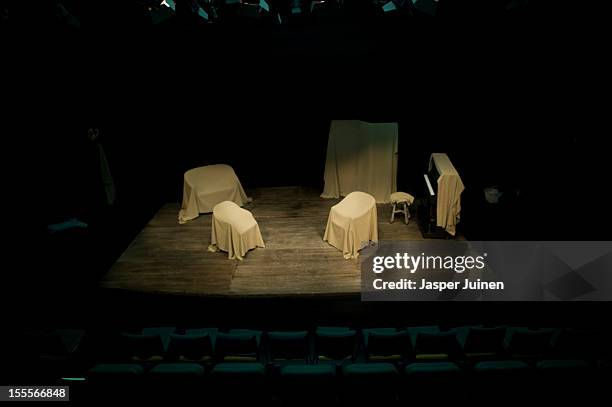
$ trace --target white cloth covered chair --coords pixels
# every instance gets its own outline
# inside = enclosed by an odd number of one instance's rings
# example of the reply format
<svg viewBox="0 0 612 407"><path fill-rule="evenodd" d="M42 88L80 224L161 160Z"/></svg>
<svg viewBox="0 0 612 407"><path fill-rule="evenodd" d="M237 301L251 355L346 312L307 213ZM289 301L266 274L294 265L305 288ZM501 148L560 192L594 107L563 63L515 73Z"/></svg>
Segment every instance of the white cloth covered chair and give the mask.
<svg viewBox="0 0 612 407"><path fill-rule="evenodd" d="M372 242L378 242L377 216L376 201L374 197L364 192L356 191L350 193L341 201L331 208L324 236L324 241L342 251L344 259L357 258L359 254L358 251Z"/></svg>
<svg viewBox="0 0 612 407"><path fill-rule="evenodd" d="M195 168L188 171L184 174L183 198L181 208L178 217L178 221L182 224L198 217L200 213L210 213L217 204L224 201L231 201L241 206L252 200L247 196L239 180L231 166L223 164L219 164Z"/></svg>
<svg viewBox="0 0 612 407"><path fill-rule="evenodd" d="M228 258L233 259L242 260L248 251L257 247L265 248L265 245L258 224L250 211L239 207L236 203L229 201L225 201L216 205L213 210L212 222L211 243L208 249L214 252L219 250L228 252Z"/></svg>

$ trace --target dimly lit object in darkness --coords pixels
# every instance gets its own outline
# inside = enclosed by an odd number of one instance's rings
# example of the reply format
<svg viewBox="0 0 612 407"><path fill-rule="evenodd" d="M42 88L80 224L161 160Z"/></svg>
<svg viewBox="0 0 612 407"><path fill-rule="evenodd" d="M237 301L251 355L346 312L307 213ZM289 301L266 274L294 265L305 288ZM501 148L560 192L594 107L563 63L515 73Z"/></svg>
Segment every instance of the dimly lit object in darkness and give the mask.
<svg viewBox="0 0 612 407"><path fill-rule="evenodd" d="M488 203L497 204L503 193L504 192L500 191L499 187L494 186L494 187L485 188L484 190L485 198Z"/></svg>
<svg viewBox="0 0 612 407"><path fill-rule="evenodd" d="M108 206L109 205L114 205L116 198L116 192L113 178L111 174L109 166L103 146L99 141L100 130L96 128L90 128L88 131L88 137L91 142L96 143L98 151L100 168L100 174L104 187Z"/></svg>
<svg viewBox="0 0 612 407"><path fill-rule="evenodd" d="M438 0L411 0L413 4L415 9L423 13L433 16L437 14Z"/></svg>
<svg viewBox="0 0 612 407"><path fill-rule="evenodd" d="M374 1L381 8L384 13L399 12L403 12L412 15L415 10L421 13L433 16L436 15L438 0L389 0L391 1L382 2Z"/></svg>
<svg viewBox="0 0 612 407"><path fill-rule="evenodd" d="M166 14L169 11L175 12L178 17L183 20L189 20L197 22L209 22L216 17L216 10L215 6L211 0L164 0L161 4L162 11L165 9Z"/></svg>
<svg viewBox="0 0 612 407"><path fill-rule="evenodd" d="M167 7L173 10L174 12L176 6L174 0L163 0L161 4L162 5Z"/></svg>
<svg viewBox="0 0 612 407"><path fill-rule="evenodd" d="M87 223L83 222L76 218L72 218L68 220L63 222L47 225L47 229L50 233L54 233L72 229L83 229L88 227Z"/></svg>
<svg viewBox="0 0 612 407"><path fill-rule="evenodd" d="M229 20L256 20L263 16L274 13L273 10L273 3L269 0L222 0L222 4L220 8L222 17L222 19Z"/></svg>
<svg viewBox="0 0 612 407"><path fill-rule="evenodd" d="M173 2L171 7L165 4L165 0L160 7L150 10L149 14L150 14L152 24L158 24L168 20L176 13L174 11L175 7Z"/></svg>

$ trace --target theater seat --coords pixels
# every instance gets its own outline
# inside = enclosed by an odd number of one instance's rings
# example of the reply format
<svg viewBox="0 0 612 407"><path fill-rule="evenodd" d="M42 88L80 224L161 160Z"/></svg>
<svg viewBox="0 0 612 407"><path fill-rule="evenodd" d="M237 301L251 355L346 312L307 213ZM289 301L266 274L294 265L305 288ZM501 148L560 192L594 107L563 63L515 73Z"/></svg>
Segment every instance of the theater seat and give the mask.
<svg viewBox="0 0 612 407"><path fill-rule="evenodd" d="M202 365L194 363L163 363L152 368L147 374L152 377L177 378L185 379L203 377L205 370Z"/></svg>
<svg viewBox="0 0 612 407"><path fill-rule="evenodd" d="M533 361L537 359L544 358L548 356L552 350L551 345L553 336L555 332L553 329L543 329L533 330L526 328L513 328L510 332L510 337L505 351L513 358L517 359Z"/></svg>
<svg viewBox="0 0 612 407"><path fill-rule="evenodd" d="M158 334L142 334L120 333L120 343L121 350L126 359L136 362L158 362L162 360L165 352L161 336Z"/></svg>
<svg viewBox="0 0 612 407"><path fill-rule="evenodd" d="M268 361L277 364L283 364L306 363L310 362L310 357L308 335L308 331L297 331L285 332L273 331L266 334L267 342L267 347Z"/></svg>
<svg viewBox="0 0 612 407"><path fill-rule="evenodd" d="M474 367L474 371L478 373L486 373L509 372L514 372L521 371L529 369L529 366L525 362L508 360L509 361L487 361L478 363Z"/></svg>
<svg viewBox="0 0 612 407"><path fill-rule="evenodd" d="M473 363L486 360L499 359L504 352L504 343L507 332L507 327L503 326L497 327L468 327L463 349L464 355L468 362Z"/></svg>
<svg viewBox="0 0 612 407"><path fill-rule="evenodd" d="M175 334L171 334L169 343L165 359L172 361L195 362L205 363L212 361L213 355L213 341L211 332L194 332L196 333Z"/></svg>
<svg viewBox="0 0 612 407"><path fill-rule="evenodd" d="M314 358L317 363L332 363L340 365L353 362L356 357L358 344L356 331L346 327L318 327L315 332L314 351Z"/></svg>
<svg viewBox="0 0 612 407"><path fill-rule="evenodd" d="M433 375L439 377L443 375L456 375L462 373L461 369L459 368L457 364L450 362L433 362L431 363L415 363L408 365L405 369L406 374L415 378L418 376L424 377Z"/></svg>
<svg viewBox="0 0 612 407"><path fill-rule="evenodd" d="M461 358L461 348L457 336L458 332L454 330L450 331L442 332L420 332L417 334L415 348L415 357L417 361L429 361L454 360Z"/></svg>
<svg viewBox="0 0 612 407"><path fill-rule="evenodd" d="M249 330L231 330L226 333L221 332L217 334L215 346L215 359L219 362L258 362L260 359L260 346L261 332Z"/></svg>
<svg viewBox="0 0 612 407"><path fill-rule="evenodd" d="M399 331L394 328L379 328L375 329L363 329L364 344L366 356L368 362L381 362L398 363L406 361L412 357L412 348L409 331L405 330Z"/></svg>

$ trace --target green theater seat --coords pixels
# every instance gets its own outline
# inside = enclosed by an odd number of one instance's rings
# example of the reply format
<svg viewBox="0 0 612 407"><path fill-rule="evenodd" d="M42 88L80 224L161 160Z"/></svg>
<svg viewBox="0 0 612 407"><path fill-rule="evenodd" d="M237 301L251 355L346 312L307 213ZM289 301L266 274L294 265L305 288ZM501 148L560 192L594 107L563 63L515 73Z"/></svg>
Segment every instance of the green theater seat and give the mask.
<svg viewBox="0 0 612 407"><path fill-rule="evenodd" d="M211 334L207 332L201 333L171 334L165 359L173 361L198 362L208 362L212 360L213 356L213 342Z"/></svg>
<svg viewBox="0 0 612 407"><path fill-rule="evenodd" d="M268 332L266 336L267 340L268 360L273 363L283 364L294 363L308 363L310 359L309 339L307 331L292 331L288 332Z"/></svg>
<svg viewBox="0 0 612 407"><path fill-rule="evenodd" d="M415 345L415 358L419 361L428 361L453 360L459 359L461 356L461 348L457 337L458 332L454 330L450 331L442 332L418 332Z"/></svg>
<svg viewBox="0 0 612 407"><path fill-rule="evenodd" d="M90 369L87 376L93 379L102 378L123 378L136 377L144 374L144 370L141 365L133 364L99 364Z"/></svg>
<svg viewBox="0 0 612 407"><path fill-rule="evenodd" d="M343 372L344 376L372 376L387 375L394 376L398 375L398 372L394 365L389 363L359 363L350 365L344 367Z"/></svg>
<svg viewBox="0 0 612 407"><path fill-rule="evenodd" d="M198 364L194 363L164 363L156 366L151 369L148 373L148 375L170 376L191 377L200 377L204 375L205 371L204 367Z"/></svg>
<svg viewBox="0 0 612 407"><path fill-rule="evenodd" d="M508 361L489 361L481 362L477 363L474 367L474 371L482 373L495 372L503 371L506 372L511 371L515 371L528 370L529 366L523 361L510 360Z"/></svg>
<svg viewBox="0 0 612 407"><path fill-rule="evenodd" d="M357 351L357 336L356 331L346 327L318 327L315 332L314 345L314 359L319 362L331 362L340 364L354 361Z"/></svg>
<svg viewBox="0 0 612 407"><path fill-rule="evenodd" d="M126 358L136 362L153 362L162 361L165 351L161 335L156 333L150 334L141 334L121 333L120 336L121 349Z"/></svg>
<svg viewBox="0 0 612 407"><path fill-rule="evenodd" d="M537 362L536 367L539 371L557 370L578 369L585 369L590 367L589 363L583 360L544 360Z"/></svg>
<svg viewBox="0 0 612 407"><path fill-rule="evenodd" d="M408 365L405 369L405 373L408 375L428 375L433 374L435 375L444 373L457 374L462 373L462 370L455 363L449 362L433 362L431 363L415 363Z"/></svg>
<svg viewBox="0 0 612 407"><path fill-rule="evenodd" d="M366 357L368 362L383 362L396 363L405 361L412 358L412 345L409 332L406 330L399 331L394 328L379 328L375 329L365 329L363 332Z"/></svg>
<svg viewBox="0 0 612 407"><path fill-rule="evenodd" d="M224 375L238 375L261 376L265 375L265 368L262 364L258 363L240 363L220 363L214 366L211 372L211 374L219 376Z"/></svg>
<svg viewBox="0 0 612 407"><path fill-rule="evenodd" d="M552 340L555 333L554 329L543 329L533 330L525 328L515 328L510 330L510 336L508 342L506 351L512 358L526 360L533 360L544 357L550 353L552 349Z"/></svg>
<svg viewBox="0 0 612 407"><path fill-rule="evenodd" d="M499 359L504 352L504 343L507 332L507 327L502 326L498 327L467 327L467 333L463 347L464 356L469 362L476 363L480 361L495 359Z"/></svg>
<svg viewBox="0 0 612 407"><path fill-rule="evenodd" d="M216 335L215 350L215 359L219 362L258 362L260 359L260 346L261 332L246 330L233 330L226 333L221 332Z"/></svg>

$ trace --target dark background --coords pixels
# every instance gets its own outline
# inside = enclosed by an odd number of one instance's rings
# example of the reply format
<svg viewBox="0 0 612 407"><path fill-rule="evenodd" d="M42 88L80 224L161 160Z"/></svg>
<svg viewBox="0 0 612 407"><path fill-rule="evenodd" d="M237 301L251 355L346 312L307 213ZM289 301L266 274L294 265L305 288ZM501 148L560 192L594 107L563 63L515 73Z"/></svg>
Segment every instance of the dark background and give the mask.
<svg viewBox="0 0 612 407"><path fill-rule="evenodd" d="M529 240L607 240L610 221L607 215L608 134L606 94L608 81L603 42L605 27L598 13L583 6L535 2L527 13L507 15L466 6L437 19L380 16L358 7L345 14L279 26L255 23L197 25L174 22L154 27L131 12L94 1L81 10L82 28L75 29L47 21L43 9L34 14L19 10L10 35L17 40L8 59L12 68L9 119L16 121L12 131L25 154L13 168L24 178L19 196L30 196L34 182L37 199L19 199L19 214L26 214L17 243L19 262L7 273L23 282L15 290L14 314L37 315L45 308L51 324L55 319L82 322L91 312L115 306L118 313L145 302L153 311L156 300L132 299L113 302L97 296L96 283L163 203L181 200L182 173L195 166L224 162L233 166L247 191L256 187L287 185L322 186L329 123L333 118L400 122L398 188L420 196L424 187L422 177L430 152L447 152L466 183L460 232L470 239ZM593 313L595 304L499 304L485 312L492 318L510 315L547 321L558 317L576 322ZM104 206L92 147L86 138L88 127L99 127L117 190L117 204L111 208ZM89 222L89 229L61 236L48 236L46 225L75 216ZM436 304L422 318L445 312L453 320L475 304ZM507 190L505 201L494 207L484 202L483 188L498 184ZM352 306L339 305L339 315L367 315ZM237 306L223 316L243 315L244 307ZM195 308L191 304L175 308L185 315ZM329 308L321 301L322 316Z"/></svg>

